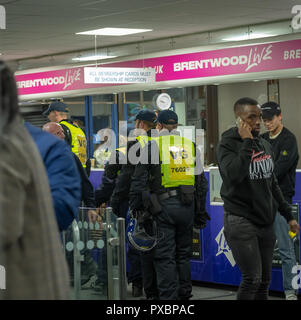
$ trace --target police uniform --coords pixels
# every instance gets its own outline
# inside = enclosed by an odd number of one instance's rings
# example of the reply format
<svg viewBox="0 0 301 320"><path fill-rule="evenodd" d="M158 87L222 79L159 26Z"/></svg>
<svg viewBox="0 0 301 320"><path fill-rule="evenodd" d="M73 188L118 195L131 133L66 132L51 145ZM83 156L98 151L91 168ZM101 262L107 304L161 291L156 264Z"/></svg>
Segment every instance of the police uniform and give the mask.
<svg viewBox="0 0 301 320"><path fill-rule="evenodd" d="M110 200L110 204L113 209L114 214L118 216L126 219L129 207L129 195L131 180L135 167L128 157L129 150L139 142L142 147L150 141L150 131L148 135L129 138L126 146L122 146L113 153L110 160L106 165L104 174L106 186L102 185L96 192L96 200L98 205L109 200L107 192L114 181L114 186L111 190ZM133 296L141 296L143 284L140 253L129 244L127 255L129 264L128 275L128 282L133 284ZM155 112L148 110L142 110L136 115L136 120L143 120L153 122L156 118ZM137 148L138 156L141 148Z"/></svg>
<svg viewBox="0 0 301 320"><path fill-rule="evenodd" d="M82 129L74 124L69 120L66 119L59 122L63 129L66 137L70 139L71 137L71 143L68 144L72 147L72 152L76 154L80 161L83 167L86 168L87 156L87 143L85 134ZM67 132L69 131L70 133Z"/></svg>
<svg viewBox="0 0 301 320"><path fill-rule="evenodd" d="M158 138L151 141L143 151L148 157L148 164L139 163L136 168L132 179L130 197L130 207L132 211L146 210L148 205L145 194L155 194L161 206L161 212L155 216L160 237L159 241L153 253L160 300L190 299L192 288L190 273L190 262L192 246L192 231L195 209L195 200L200 203L201 193L201 174L195 175L195 166L196 148L192 141L163 129ZM170 110L160 111L157 122L165 124L177 124L178 119L176 114ZM153 163L155 158L159 158L157 164ZM152 210L152 202L147 210Z"/></svg>
<svg viewBox="0 0 301 320"><path fill-rule="evenodd" d="M65 137L65 141L72 147L72 152L76 154L84 168L86 168L87 160L87 143L85 134L83 130L74 124L73 124L71 120L65 119L58 122L62 127L64 131ZM65 112L66 113L70 111L65 103L59 101L55 101L50 104L48 108L42 115L47 116L53 111Z"/></svg>

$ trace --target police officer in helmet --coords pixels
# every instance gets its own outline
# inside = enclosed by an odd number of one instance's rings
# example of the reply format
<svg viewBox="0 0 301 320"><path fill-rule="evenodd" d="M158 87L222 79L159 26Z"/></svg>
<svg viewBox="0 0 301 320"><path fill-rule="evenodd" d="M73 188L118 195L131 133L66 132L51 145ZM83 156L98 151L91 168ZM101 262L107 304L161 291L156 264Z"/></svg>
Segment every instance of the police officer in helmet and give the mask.
<svg viewBox="0 0 301 320"><path fill-rule="evenodd" d="M204 201L207 190L207 182L202 172L197 171L196 159L200 161L200 156L194 143L190 140L180 136L176 130L178 123L178 117L176 113L170 110L164 110L159 113L158 120L159 137L150 141L142 151L142 159L148 158L148 163L141 162L137 164L132 179L130 197L130 207L133 212L139 212L145 210L153 212L153 216L157 223L158 234L163 235L154 249L154 263L160 300L174 300L181 299L185 300L191 297L192 287L190 273L190 262L192 247L192 233L194 220L198 219L198 225L204 227L206 221L209 217L204 212L205 205L199 202ZM195 216L195 208L198 208L198 214ZM205 188L201 187L205 180ZM154 197L158 201L153 201ZM158 202L160 207L158 211Z"/></svg>

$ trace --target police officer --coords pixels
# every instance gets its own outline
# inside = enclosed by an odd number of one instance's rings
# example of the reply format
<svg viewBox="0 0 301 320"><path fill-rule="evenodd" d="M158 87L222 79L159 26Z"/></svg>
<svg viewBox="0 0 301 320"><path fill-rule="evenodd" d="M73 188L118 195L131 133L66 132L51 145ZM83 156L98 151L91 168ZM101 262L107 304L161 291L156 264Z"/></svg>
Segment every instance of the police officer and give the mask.
<svg viewBox="0 0 301 320"><path fill-rule="evenodd" d="M113 190L112 195L110 200L110 204L115 214L120 217L126 218L129 206L129 194L132 175L135 169L136 160L139 156L140 146L144 146L150 139L151 135L151 129L154 129L156 125L156 115L153 111L146 109L142 109L136 116L135 121L136 135L140 130L141 136L135 137L132 131L128 139L126 146L122 146L112 153L110 160L106 165L104 174L105 182L96 192L96 201L98 206L103 200L107 201L110 193L110 188ZM128 282L132 284L132 293L133 297L137 297L142 296L143 290L143 284L140 253L129 245L127 254L129 263ZM147 295L147 288L145 288L146 293ZM112 189L113 183L115 184ZM133 157L130 156L131 153Z"/></svg>
<svg viewBox="0 0 301 320"><path fill-rule="evenodd" d="M161 212L155 216L158 230L158 234L162 236L154 250L154 261L160 300L167 300L187 299L191 298L192 287L190 273L190 262L192 247L192 231L195 215L195 201L199 204L203 193L201 185L202 174L196 171L195 159L200 159L197 149L191 140L180 137L176 131L178 120L177 114L170 110L164 110L159 113L157 121L160 132L159 137L153 140L143 149L141 158L148 158L147 165L141 162L136 166L131 185L130 200L130 209L134 212L139 212L147 209L152 212L156 204L146 200L146 193L151 200L156 195L161 207ZM199 225L204 224L207 218L204 212L199 211L197 216L199 220ZM197 205L198 208L204 208L204 205Z"/></svg>
<svg viewBox="0 0 301 320"><path fill-rule="evenodd" d="M50 104L48 108L43 114L43 115L47 116L50 121L53 122L59 123L62 127L64 131L65 137L65 141L71 146L73 154L74 152L80 160L85 169L87 165L87 143L85 134L83 130L72 122L72 121L68 119L68 114L69 110L66 104L59 101L55 101Z"/></svg>

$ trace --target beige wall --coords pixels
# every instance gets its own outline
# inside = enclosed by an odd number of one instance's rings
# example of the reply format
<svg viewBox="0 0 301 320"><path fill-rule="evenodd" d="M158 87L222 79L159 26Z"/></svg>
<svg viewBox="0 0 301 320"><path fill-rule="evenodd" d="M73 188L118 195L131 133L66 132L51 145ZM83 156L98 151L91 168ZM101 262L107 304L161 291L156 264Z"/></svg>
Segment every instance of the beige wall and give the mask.
<svg viewBox="0 0 301 320"><path fill-rule="evenodd" d="M236 100L243 97L248 97L256 99L261 104L267 101L267 81L260 81L258 82L248 82L228 84L219 85L218 90L218 108L219 136L230 127L234 125L235 122L233 112L233 106ZM279 81L280 101L280 106L282 110L283 118L283 124L291 131L295 134L298 142L299 152L301 155L301 79L294 78L296 79L283 79ZM301 168L301 161L299 161L298 168ZM262 124L262 132L264 128Z"/></svg>
<svg viewBox="0 0 301 320"><path fill-rule="evenodd" d="M267 86L266 81L261 81L257 82L247 82L228 84L218 85L218 108L219 136L230 127L235 125L235 121L233 109L234 103L239 99L244 97L248 97L252 98L256 100L260 103L263 103L267 101Z"/></svg>
<svg viewBox="0 0 301 320"><path fill-rule="evenodd" d="M294 78L296 79L286 79L280 80L279 84L280 98L280 106L282 111L283 119L283 124L291 131L295 134L298 143L298 147L300 156L301 156L301 79ZM298 168L301 168L301 162L299 159Z"/></svg>

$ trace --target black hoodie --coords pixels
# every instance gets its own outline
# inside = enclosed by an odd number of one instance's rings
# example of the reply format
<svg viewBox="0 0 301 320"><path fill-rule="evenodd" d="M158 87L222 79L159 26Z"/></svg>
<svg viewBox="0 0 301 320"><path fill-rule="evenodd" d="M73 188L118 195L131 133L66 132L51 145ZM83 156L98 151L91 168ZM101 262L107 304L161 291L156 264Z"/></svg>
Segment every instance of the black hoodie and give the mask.
<svg viewBox="0 0 301 320"><path fill-rule="evenodd" d="M296 170L299 158L298 151L298 146L295 135L286 128L284 126L281 132L276 139L270 139L269 132L264 133L262 137L270 143L272 147L275 157L275 174L278 180L279 186L286 200L290 202L295 193L295 188Z"/></svg>
<svg viewBox="0 0 301 320"><path fill-rule="evenodd" d="M225 211L232 213L234 215L245 217L255 224L262 226L270 225L274 222L275 216L277 210L289 221L293 219L290 206L284 199L274 173L274 162L272 149L270 144L261 137L252 139L247 138L243 140L240 136L237 128L231 128L222 134L222 138L217 147L217 158L220 172L223 182L221 189L221 196L224 202Z"/></svg>

